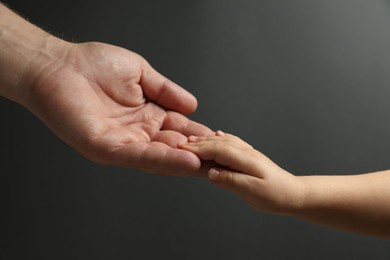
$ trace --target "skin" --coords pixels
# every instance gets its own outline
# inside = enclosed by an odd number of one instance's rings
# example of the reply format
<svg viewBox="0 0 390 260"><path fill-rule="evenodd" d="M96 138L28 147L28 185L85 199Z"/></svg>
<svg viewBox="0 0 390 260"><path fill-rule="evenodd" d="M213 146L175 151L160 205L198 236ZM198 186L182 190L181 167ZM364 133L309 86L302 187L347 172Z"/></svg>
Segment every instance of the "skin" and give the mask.
<svg viewBox="0 0 390 260"><path fill-rule="evenodd" d="M259 211L296 217L304 220L361 234L390 238L390 171L386 171L355 175L337 176L295 176L281 168L264 155L242 140L235 136L218 131L215 135L205 137L193 136L189 137L188 142L180 145L181 148L196 154L205 161L213 161L221 166L209 168L208 178L214 184L236 194L251 206Z"/></svg>
<svg viewBox="0 0 390 260"><path fill-rule="evenodd" d="M177 144L186 140L189 135L207 135L212 132L206 127L189 119L185 116L195 111L197 104L195 97L157 72L140 55L122 48L102 43L90 42L77 44L64 41L51 35L23 19L0 3L0 79L0 95L24 106L44 122L56 135L86 158L101 164L141 169L158 174L194 176L201 174L201 160L191 152L176 148Z"/></svg>
<svg viewBox="0 0 390 260"><path fill-rule="evenodd" d="M172 175L199 175L201 171L201 158L205 167L209 167L208 176L212 183L237 194L253 207L261 211L292 216L325 225L360 233L390 238L390 171L372 173L350 176L295 176L282 169L261 153L237 137L219 132L213 135L208 128L185 117L196 109L196 99L186 91L157 72L138 54L115 46L93 42L77 44L64 41L49 34L24 20L0 3L0 95L21 104L35 114L61 139L85 157L98 163L123 167L140 168L154 173ZM221 165L216 168L209 165Z"/></svg>

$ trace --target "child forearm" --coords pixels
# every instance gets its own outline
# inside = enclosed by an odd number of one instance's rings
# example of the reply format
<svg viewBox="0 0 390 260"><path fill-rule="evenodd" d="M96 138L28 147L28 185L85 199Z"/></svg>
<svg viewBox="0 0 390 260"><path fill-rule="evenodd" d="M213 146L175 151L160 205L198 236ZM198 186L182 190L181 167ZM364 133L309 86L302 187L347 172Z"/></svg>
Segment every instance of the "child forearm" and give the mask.
<svg viewBox="0 0 390 260"><path fill-rule="evenodd" d="M201 137L192 137L188 139L189 143L181 145L182 148L195 153L203 160L213 160L221 166L209 169L209 178L213 183L238 195L255 209L265 212L293 216L305 220L353 232L390 238L390 170L386 171L365 174L344 176L295 176L282 169L265 156L240 139L231 135L217 132L215 136Z"/></svg>
<svg viewBox="0 0 390 260"><path fill-rule="evenodd" d="M346 176L309 176L297 177L302 181L305 193L302 208L293 214L302 219L325 225L343 229L354 232L390 238L390 171L383 171L374 173Z"/></svg>

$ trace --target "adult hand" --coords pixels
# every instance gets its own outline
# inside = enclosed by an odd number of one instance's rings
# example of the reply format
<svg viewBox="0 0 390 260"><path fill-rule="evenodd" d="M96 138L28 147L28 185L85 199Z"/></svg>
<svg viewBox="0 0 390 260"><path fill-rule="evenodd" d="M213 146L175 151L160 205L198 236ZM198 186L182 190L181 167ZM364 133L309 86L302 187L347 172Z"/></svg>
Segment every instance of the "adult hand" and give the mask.
<svg viewBox="0 0 390 260"><path fill-rule="evenodd" d="M207 135L212 132L206 127L188 119L183 115L191 113L196 109L197 101L192 95L154 70L142 57L132 52L115 46L99 43L84 43L80 44L67 44L67 50L60 58L45 67L33 78L27 100L27 107L43 120L54 133L88 159L99 163L116 166L141 168L150 172L172 175L197 175L201 165L199 158L191 152L175 148L178 144L186 141L188 135Z"/></svg>
<svg viewBox="0 0 390 260"><path fill-rule="evenodd" d="M87 43L77 44L66 42L51 35L25 20L0 3L0 95L25 106L39 117L59 137L87 158L99 163L125 167L135 167L156 173L174 175L190 175L197 174L201 164L199 158L191 152L182 150L176 148L177 143L184 142L188 135L207 135L212 132L206 127L187 119L184 115L191 113L196 109L196 99L183 89L158 73L140 56L122 48L100 43Z"/></svg>

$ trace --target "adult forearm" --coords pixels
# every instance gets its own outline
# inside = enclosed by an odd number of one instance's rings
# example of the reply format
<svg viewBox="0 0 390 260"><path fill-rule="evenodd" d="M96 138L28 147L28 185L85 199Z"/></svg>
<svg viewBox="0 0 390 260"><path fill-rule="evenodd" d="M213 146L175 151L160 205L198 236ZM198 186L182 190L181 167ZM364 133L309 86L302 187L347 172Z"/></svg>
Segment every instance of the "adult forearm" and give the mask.
<svg viewBox="0 0 390 260"><path fill-rule="evenodd" d="M65 54L63 46L65 42L51 35L30 23L19 16L0 3L0 95L5 97L21 104L27 106L30 91L30 87L38 74L48 66L52 62Z"/></svg>
<svg viewBox="0 0 390 260"><path fill-rule="evenodd" d="M367 174L346 176L312 176L298 177L303 181L305 189L304 203L301 210L295 214L297 217L321 224L360 233L390 238L390 171L379 172Z"/></svg>

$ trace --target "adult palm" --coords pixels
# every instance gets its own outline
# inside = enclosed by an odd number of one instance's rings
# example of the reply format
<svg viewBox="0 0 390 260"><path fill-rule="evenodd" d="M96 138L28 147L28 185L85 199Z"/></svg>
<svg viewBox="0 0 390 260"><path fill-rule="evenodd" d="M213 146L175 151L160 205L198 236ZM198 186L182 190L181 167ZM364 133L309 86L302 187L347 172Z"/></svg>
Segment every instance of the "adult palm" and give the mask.
<svg viewBox="0 0 390 260"><path fill-rule="evenodd" d="M150 172L172 175L198 175L201 163L199 158L191 152L175 148L177 144L186 141L188 135L207 135L212 132L206 127L183 116L194 111L197 105L196 99L189 93L154 70L141 56L119 47L101 43L83 43L81 44L72 44L62 56L51 61L40 69L32 84L29 92L27 106L53 130L60 138L87 158L102 164L140 168Z"/></svg>

